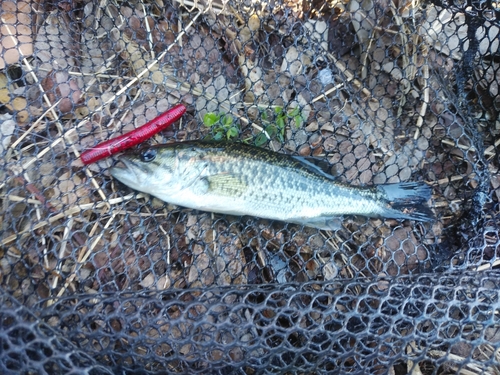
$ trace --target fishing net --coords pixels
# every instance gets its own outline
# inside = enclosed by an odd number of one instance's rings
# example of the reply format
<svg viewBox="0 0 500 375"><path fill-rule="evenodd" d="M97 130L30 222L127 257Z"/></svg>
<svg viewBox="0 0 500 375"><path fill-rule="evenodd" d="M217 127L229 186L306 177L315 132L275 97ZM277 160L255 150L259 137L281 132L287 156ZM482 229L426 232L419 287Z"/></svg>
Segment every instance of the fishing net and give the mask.
<svg viewBox="0 0 500 375"><path fill-rule="evenodd" d="M5 1L0 4L0 199L0 372L7 374L150 374L183 373L252 374L279 373L500 374L500 326L499 221L500 4L494 1L417 2L401 1L161 1ZM118 162L112 157L84 167L78 155L100 142L135 129L180 102L189 109L179 122L146 142L152 144L209 138L249 143L278 152L309 157L340 181L356 186L422 180L432 187L431 207L436 219L430 223L344 216L339 230L327 231L257 218L215 214L173 206L132 190L111 178L108 168Z"/></svg>

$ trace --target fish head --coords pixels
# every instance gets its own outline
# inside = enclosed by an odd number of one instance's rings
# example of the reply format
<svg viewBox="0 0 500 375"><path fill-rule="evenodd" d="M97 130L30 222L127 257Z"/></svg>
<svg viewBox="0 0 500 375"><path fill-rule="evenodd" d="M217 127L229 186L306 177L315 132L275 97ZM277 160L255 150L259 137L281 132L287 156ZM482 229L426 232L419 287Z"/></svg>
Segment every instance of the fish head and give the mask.
<svg viewBox="0 0 500 375"><path fill-rule="evenodd" d="M110 174L115 178L124 184L136 190L150 194L155 195L160 191L171 189L175 189L178 182L176 178L177 160L175 147L153 147L142 148L139 153L122 155L119 159L123 165L110 168Z"/></svg>

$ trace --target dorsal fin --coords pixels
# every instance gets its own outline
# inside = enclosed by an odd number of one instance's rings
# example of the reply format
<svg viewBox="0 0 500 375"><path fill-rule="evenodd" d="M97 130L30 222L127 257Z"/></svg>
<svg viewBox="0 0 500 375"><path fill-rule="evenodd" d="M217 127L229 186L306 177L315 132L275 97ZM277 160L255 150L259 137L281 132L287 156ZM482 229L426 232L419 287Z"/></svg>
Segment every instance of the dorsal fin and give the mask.
<svg viewBox="0 0 500 375"><path fill-rule="evenodd" d="M307 169L311 172L319 174L331 180L335 180L336 177L329 173L328 170L330 166L325 160L317 158L312 157L292 156L292 158L299 162Z"/></svg>

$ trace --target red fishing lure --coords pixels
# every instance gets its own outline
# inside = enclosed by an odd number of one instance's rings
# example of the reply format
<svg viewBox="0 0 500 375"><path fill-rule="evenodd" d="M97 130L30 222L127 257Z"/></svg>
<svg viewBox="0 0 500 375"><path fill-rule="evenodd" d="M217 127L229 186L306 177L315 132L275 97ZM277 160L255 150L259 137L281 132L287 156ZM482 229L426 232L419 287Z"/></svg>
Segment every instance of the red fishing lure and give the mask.
<svg viewBox="0 0 500 375"><path fill-rule="evenodd" d="M97 161L132 147L150 138L154 135L166 128L181 118L186 111L186 106L179 104L157 117L136 129L115 138L106 141L99 144L93 148L86 151L81 154L81 159L84 164L89 164Z"/></svg>

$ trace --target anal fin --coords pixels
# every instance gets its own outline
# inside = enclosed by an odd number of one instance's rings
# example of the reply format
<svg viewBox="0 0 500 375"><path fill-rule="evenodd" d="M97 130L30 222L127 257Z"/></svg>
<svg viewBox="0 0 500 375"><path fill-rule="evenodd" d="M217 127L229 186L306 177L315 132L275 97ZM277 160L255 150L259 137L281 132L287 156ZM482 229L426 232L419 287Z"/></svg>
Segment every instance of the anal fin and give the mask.
<svg viewBox="0 0 500 375"><path fill-rule="evenodd" d="M321 217L307 218L301 218L286 220L288 221L297 224L315 228L323 230L327 230L334 231L341 229L342 225L343 218L340 216L319 216Z"/></svg>

